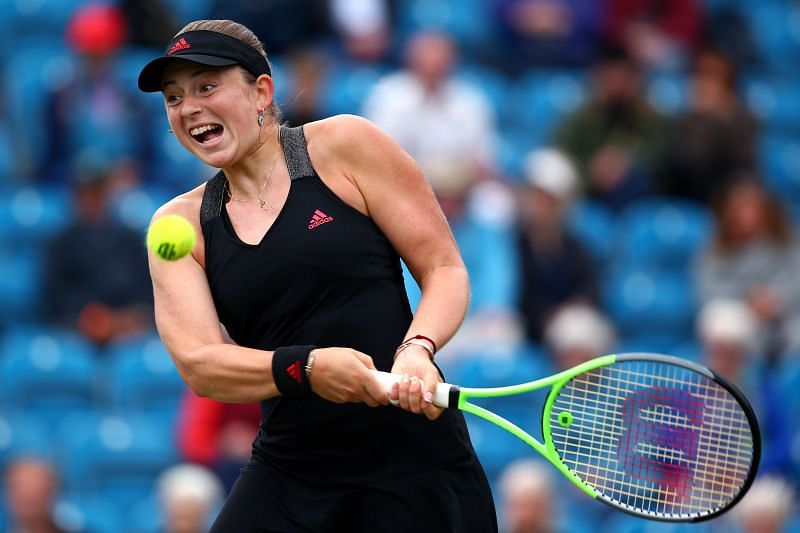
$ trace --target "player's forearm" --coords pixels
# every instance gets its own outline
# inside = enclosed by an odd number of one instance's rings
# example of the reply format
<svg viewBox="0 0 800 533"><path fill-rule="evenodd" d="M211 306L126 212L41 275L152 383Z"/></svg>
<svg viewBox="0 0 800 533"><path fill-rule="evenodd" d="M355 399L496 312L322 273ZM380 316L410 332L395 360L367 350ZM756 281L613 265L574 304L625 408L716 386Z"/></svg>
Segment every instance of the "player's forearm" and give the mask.
<svg viewBox="0 0 800 533"><path fill-rule="evenodd" d="M248 348L227 344L209 344L188 351L175 357L176 365L188 386L198 395L219 401L231 403L248 403L279 395L273 379L272 368L272 352Z"/></svg>
<svg viewBox="0 0 800 533"><path fill-rule="evenodd" d="M452 337L458 329L463 321L468 308L470 295L468 274L464 266L442 266L433 269L420 280L421 298L417 311L408 331L407 338L416 335L423 335L435 340L438 349L445 345Z"/></svg>

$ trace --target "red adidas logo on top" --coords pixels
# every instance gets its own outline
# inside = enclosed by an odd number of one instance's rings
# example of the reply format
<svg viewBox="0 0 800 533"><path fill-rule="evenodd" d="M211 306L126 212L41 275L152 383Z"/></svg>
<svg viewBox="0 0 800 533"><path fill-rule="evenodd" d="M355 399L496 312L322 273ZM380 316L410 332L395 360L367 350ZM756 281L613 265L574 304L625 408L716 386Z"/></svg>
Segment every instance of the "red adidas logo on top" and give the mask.
<svg viewBox="0 0 800 533"><path fill-rule="evenodd" d="M300 360L293 362L293 364L286 368L286 372L298 383L302 383L303 380L302 375L302 366Z"/></svg>
<svg viewBox="0 0 800 533"><path fill-rule="evenodd" d="M179 51L191 48L191 45L187 42L185 38L182 38L172 46L167 53L167 55L171 55Z"/></svg>
<svg viewBox="0 0 800 533"><path fill-rule="evenodd" d="M312 230L323 224L334 221L333 217L327 215L321 211L317 209L314 213L308 225L308 229Z"/></svg>

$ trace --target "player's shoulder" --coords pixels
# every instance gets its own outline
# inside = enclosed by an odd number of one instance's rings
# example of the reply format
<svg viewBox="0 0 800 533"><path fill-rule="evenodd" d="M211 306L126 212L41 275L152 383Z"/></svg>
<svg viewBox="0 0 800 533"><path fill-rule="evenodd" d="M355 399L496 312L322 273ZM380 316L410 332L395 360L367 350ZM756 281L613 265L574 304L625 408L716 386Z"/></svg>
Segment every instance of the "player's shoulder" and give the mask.
<svg viewBox="0 0 800 533"><path fill-rule="evenodd" d="M372 122L362 116L347 114L342 114L304 124L304 133L309 150L322 155L349 155L367 150L376 140L387 135Z"/></svg>
<svg viewBox="0 0 800 533"><path fill-rule="evenodd" d="M174 214L184 217L197 227L199 227L199 214L202 201L205 190L206 182L191 190L181 194L173 198L158 208L152 217L152 221L164 216Z"/></svg>
<svg viewBox="0 0 800 533"><path fill-rule="evenodd" d="M360 137L368 136L381 130L369 120L361 116L349 114L341 114L305 124L304 129L304 133L308 143L318 141L329 143L353 143L358 141Z"/></svg>

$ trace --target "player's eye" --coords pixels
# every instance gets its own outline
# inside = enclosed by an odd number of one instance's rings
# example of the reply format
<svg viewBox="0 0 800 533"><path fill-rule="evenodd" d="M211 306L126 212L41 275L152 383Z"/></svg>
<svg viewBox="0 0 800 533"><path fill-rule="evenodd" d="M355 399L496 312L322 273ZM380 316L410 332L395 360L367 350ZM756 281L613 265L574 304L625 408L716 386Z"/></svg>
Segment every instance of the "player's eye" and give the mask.
<svg viewBox="0 0 800 533"><path fill-rule="evenodd" d="M166 94L164 97L166 102L168 106L172 106L177 104L180 100L180 96L176 94Z"/></svg>
<svg viewBox="0 0 800 533"><path fill-rule="evenodd" d="M202 94L206 94L212 91L215 87L213 84L203 84L200 88L200 93Z"/></svg>

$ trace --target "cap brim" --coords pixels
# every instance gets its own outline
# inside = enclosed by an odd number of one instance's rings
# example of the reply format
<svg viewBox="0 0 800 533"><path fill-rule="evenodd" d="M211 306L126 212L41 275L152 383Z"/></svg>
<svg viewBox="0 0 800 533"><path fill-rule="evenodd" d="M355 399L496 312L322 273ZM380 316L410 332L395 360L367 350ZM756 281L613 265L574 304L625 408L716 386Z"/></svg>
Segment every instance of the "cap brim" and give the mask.
<svg viewBox="0 0 800 533"><path fill-rule="evenodd" d="M157 92L161 91L162 87L161 83L164 72L168 66L177 60L188 61L209 66L228 66L238 64L236 60L214 56L201 54L182 54L180 55L161 57L157 58L149 62L141 71L138 78L138 86L141 91L146 92Z"/></svg>

